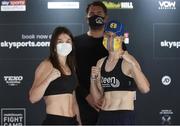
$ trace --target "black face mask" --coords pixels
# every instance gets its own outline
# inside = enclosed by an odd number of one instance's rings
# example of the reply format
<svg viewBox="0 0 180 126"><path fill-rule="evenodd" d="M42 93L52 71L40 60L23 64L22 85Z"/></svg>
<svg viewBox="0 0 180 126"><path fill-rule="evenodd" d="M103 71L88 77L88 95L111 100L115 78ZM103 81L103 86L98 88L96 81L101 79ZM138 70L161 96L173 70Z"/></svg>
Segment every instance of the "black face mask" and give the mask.
<svg viewBox="0 0 180 126"><path fill-rule="evenodd" d="M104 17L98 16L99 15L95 15L88 18L90 28L93 29L97 29L101 28L104 24Z"/></svg>

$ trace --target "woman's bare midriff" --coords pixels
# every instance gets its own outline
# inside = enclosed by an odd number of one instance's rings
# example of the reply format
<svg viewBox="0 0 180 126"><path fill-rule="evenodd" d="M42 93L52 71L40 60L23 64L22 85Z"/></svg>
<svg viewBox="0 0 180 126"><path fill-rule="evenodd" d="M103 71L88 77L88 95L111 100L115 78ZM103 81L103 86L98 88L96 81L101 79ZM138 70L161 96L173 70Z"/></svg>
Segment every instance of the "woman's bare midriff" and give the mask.
<svg viewBox="0 0 180 126"><path fill-rule="evenodd" d="M52 95L46 96L44 97L46 105L46 113L49 114L64 116L70 117L74 117L75 115L75 110L72 108L74 108L73 105L73 95L71 94L58 94L56 95Z"/></svg>
<svg viewBox="0 0 180 126"><path fill-rule="evenodd" d="M105 110L134 110L134 105L135 91L108 91L110 92L105 92L103 101L102 108L100 109Z"/></svg>

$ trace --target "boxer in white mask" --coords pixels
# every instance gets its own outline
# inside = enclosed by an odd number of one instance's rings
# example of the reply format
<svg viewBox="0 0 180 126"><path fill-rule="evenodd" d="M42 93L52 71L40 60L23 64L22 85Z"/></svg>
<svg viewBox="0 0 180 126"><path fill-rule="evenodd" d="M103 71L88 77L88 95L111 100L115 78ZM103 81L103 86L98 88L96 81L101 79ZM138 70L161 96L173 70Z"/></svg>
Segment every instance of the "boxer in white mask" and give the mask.
<svg viewBox="0 0 180 126"><path fill-rule="evenodd" d="M63 56L67 56L72 50L72 45L70 43L62 42L63 43L58 43L56 47L57 53L59 55Z"/></svg>
<svg viewBox="0 0 180 126"><path fill-rule="evenodd" d="M73 38L72 34L67 28L63 27L57 27L54 31L51 38L50 43L50 56L41 62L37 69L36 69L34 81L32 87L29 92L29 98L32 104L39 101L43 98L45 100L46 108L46 117L43 122L42 124L45 125L76 125L81 124L78 105L77 104L75 94L75 90L77 86L78 82L76 75L75 67L74 54Z"/></svg>

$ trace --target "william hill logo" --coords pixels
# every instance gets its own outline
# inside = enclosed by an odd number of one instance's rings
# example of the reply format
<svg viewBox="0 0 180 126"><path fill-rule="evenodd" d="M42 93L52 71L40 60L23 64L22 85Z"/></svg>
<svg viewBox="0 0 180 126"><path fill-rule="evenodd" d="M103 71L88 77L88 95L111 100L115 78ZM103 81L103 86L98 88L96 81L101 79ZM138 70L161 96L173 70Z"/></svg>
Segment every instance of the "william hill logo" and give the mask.
<svg viewBox="0 0 180 126"><path fill-rule="evenodd" d="M133 9L133 3L131 2L118 2L106 1L102 1L107 8L110 9Z"/></svg>

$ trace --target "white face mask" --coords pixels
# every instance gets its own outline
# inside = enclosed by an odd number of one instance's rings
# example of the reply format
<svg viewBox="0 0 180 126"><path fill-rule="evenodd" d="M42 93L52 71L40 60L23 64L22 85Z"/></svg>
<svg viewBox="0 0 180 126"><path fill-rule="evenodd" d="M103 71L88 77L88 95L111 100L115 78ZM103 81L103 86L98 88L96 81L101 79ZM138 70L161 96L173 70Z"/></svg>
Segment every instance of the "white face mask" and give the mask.
<svg viewBox="0 0 180 126"><path fill-rule="evenodd" d="M64 43L66 42L62 43L58 43L56 47L57 51L57 54L63 56L67 56L72 50L72 45L69 43Z"/></svg>

